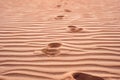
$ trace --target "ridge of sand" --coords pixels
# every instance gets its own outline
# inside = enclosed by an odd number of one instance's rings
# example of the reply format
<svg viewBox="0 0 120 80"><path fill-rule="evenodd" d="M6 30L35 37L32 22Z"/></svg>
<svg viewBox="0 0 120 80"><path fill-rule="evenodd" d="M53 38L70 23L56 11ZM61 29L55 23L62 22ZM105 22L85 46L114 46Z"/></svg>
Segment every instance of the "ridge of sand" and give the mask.
<svg viewBox="0 0 120 80"><path fill-rule="evenodd" d="M84 0L10 0L12 1L6 0L0 0L0 57L0 80L46 80L59 79L63 78L66 73L70 73L72 71L78 71L83 72L102 77L108 80L120 80L120 21L120 0L90 0L92 1ZM46 56L45 54L41 52L41 49L51 42L58 42L62 43L61 50L61 54L57 56L51 57ZM74 25L80 28L84 28L82 32L76 32L74 33L68 32L68 27L66 27L70 25ZM61 18L54 18L61 15L65 15ZM65 9L71 10L68 12L64 12ZM60 4L61 6L55 7Z"/></svg>

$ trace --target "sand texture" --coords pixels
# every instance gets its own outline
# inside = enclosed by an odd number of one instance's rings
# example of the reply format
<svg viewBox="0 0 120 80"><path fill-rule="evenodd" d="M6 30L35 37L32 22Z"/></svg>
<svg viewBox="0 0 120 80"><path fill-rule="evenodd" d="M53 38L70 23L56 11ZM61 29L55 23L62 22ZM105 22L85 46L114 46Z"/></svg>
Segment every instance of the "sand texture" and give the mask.
<svg viewBox="0 0 120 80"><path fill-rule="evenodd" d="M89 74L96 76L102 77L106 80L120 80L120 0L0 0L0 80L63 80L65 77L69 76L72 72L77 71ZM65 80L70 80L69 78Z"/></svg>

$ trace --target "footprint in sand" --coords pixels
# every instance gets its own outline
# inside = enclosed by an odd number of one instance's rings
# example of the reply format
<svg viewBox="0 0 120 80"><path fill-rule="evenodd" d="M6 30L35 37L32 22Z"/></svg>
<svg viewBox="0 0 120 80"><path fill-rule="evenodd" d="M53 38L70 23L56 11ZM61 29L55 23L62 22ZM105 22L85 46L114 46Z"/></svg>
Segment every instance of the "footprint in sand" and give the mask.
<svg viewBox="0 0 120 80"><path fill-rule="evenodd" d="M49 56L56 56L60 54L60 48L62 44L60 43L50 43L46 46L47 47L40 50L46 55Z"/></svg>
<svg viewBox="0 0 120 80"><path fill-rule="evenodd" d="M74 32L72 33L76 32L80 32L83 31L83 28L79 28L76 26L71 26L73 25L69 26L68 25L69 32Z"/></svg>
<svg viewBox="0 0 120 80"><path fill-rule="evenodd" d="M41 50L45 55L50 56L56 56L60 54L60 50L58 49L53 49L45 48Z"/></svg>
<svg viewBox="0 0 120 80"><path fill-rule="evenodd" d="M66 16L62 15L58 15L60 16L57 16L53 19L57 20L60 20L64 18Z"/></svg>
<svg viewBox="0 0 120 80"><path fill-rule="evenodd" d="M56 5L57 8L59 8L63 5L58 4L60 5Z"/></svg>
<svg viewBox="0 0 120 80"><path fill-rule="evenodd" d="M65 12L72 12L72 11L68 9L64 9Z"/></svg>
<svg viewBox="0 0 120 80"><path fill-rule="evenodd" d="M69 72L65 74L64 75L62 79L59 80L104 80L104 78L92 75L84 73L83 73L76 71L72 71L74 72Z"/></svg>
<svg viewBox="0 0 120 80"><path fill-rule="evenodd" d="M96 76L94 76L89 74L83 73L78 73L80 72L76 73L73 73L72 75L75 80L105 80L103 78Z"/></svg>
<svg viewBox="0 0 120 80"><path fill-rule="evenodd" d="M57 43L49 43L47 47L52 48L57 48L61 47L62 44L60 43L55 42Z"/></svg>

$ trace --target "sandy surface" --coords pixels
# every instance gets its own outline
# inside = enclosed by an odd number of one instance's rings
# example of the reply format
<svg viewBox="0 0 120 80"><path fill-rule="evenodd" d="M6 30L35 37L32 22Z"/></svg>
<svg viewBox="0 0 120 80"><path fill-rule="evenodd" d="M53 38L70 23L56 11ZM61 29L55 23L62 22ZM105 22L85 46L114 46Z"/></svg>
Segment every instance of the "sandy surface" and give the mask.
<svg viewBox="0 0 120 80"><path fill-rule="evenodd" d="M120 80L120 0L0 0L0 80L55 80L63 78L66 74L72 71L78 71L102 77L107 80ZM61 52L56 56L48 56L41 51L45 46L52 42L57 42L62 44L60 48ZM83 28L83 31L73 32L69 32L69 28L67 26L71 25L77 26L77 28ZM61 15L63 17L57 17Z"/></svg>

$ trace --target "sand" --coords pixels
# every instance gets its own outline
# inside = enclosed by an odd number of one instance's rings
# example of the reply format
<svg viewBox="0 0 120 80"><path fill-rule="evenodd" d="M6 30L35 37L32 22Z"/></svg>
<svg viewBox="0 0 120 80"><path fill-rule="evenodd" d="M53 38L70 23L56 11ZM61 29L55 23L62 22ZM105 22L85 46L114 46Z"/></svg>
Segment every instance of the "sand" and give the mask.
<svg viewBox="0 0 120 80"><path fill-rule="evenodd" d="M106 80L120 80L120 0L0 0L0 80L60 80L65 77L72 74L69 74L73 72L77 71L89 74L96 76L102 77ZM56 55L52 54L54 56L48 55L40 50L47 47L51 43L56 42L62 44L57 50L60 50L60 53ZM76 29L73 31L67 26L76 26ZM82 30L75 30L79 28Z"/></svg>

